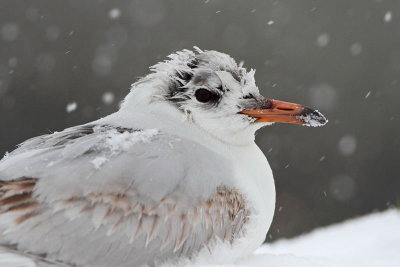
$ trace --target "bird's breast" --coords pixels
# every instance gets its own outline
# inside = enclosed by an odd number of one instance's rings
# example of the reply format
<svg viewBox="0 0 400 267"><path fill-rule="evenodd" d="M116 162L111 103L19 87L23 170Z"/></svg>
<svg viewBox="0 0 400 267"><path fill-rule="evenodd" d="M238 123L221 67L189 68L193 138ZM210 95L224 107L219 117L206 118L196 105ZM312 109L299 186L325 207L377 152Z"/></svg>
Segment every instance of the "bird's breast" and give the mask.
<svg viewBox="0 0 400 267"><path fill-rule="evenodd" d="M242 240L238 240L238 246L242 250L248 251L250 253L263 243L273 218L275 207L275 188L272 171L265 156L257 146L255 144L245 147L241 147L237 149L233 148L231 153L234 171L234 182L238 190L244 195L250 210L250 219L245 229L245 233Z"/></svg>

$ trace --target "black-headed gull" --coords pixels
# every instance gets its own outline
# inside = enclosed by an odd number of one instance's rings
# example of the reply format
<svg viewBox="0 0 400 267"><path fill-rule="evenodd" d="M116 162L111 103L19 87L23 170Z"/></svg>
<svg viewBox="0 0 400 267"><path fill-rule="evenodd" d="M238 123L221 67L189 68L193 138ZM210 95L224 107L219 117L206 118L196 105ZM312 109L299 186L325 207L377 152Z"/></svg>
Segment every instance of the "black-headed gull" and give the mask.
<svg viewBox="0 0 400 267"><path fill-rule="evenodd" d="M324 125L327 121L321 113L300 105L269 99L261 96L255 83L253 70L247 71L226 54L214 51L204 51L197 48L173 53L167 60L152 67L151 73L133 84L119 111L99 120L28 140L0 161L0 244L12 251L32 257L36 262L65 266L158 266L164 264L209 263L228 262L250 253L263 242L273 217L275 205L275 190L273 176L266 158L254 142L256 130L266 125L279 122L316 126Z"/></svg>

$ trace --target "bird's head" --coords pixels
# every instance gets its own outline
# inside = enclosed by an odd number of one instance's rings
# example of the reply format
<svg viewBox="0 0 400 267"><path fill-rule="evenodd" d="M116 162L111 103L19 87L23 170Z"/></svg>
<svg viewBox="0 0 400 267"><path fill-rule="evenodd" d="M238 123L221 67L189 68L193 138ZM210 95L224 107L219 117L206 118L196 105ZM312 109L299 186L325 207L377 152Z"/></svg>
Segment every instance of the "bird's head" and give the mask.
<svg viewBox="0 0 400 267"><path fill-rule="evenodd" d="M254 140L255 131L262 127L276 122L297 124L309 126L321 126L326 124L327 120L320 112L301 105L267 98L260 94L254 78L255 70L248 71L239 64L239 66L229 55L215 51L203 51L195 47L195 51L183 50L170 55L168 60L158 63L150 69L154 71L133 85L132 95L127 97L124 106L133 105L135 101L139 106L140 97L134 95L137 88L146 88L153 87L158 89L150 94L154 100L144 104L152 105L161 102L166 103L186 116L190 121L221 140L236 143L244 143ZM134 101L129 98L139 98Z"/></svg>

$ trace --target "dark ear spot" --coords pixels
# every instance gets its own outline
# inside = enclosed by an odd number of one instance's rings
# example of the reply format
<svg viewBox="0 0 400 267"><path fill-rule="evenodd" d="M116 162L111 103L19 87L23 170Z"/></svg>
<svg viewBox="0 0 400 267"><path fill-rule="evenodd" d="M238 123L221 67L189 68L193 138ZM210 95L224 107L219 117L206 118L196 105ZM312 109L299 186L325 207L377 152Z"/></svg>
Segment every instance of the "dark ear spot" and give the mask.
<svg viewBox="0 0 400 267"><path fill-rule="evenodd" d="M170 81L169 88L169 96L171 101L176 102L184 101L189 99L189 97L175 98L173 97L176 95L181 92L183 92L187 90L186 88L181 88L185 85L192 79L193 75L192 73L188 72L180 72L179 74L177 71L175 75L180 79L173 79ZM194 69L198 67L199 62L197 58L194 58L193 60L188 63L187 62L187 66L191 69Z"/></svg>
<svg viewBox="0 0 400 267"><path fill-rule="evenodd" d="M193 76L191 73L185 72L181 72L183 73L177 73L177 76L180 78L176 81L181 85L179 86L183 86L189 82ZM184 81L184 84L181 82Z"/></svg>
<svg viewBox="0 0 400 267"><path fill-rule="evenodd" d="M189 68L190 67L192 69L193 69L197 68L199 64L199 60L196 58L195 57L192 61L187 64Z"/></svg>
<svg viewBox="0 0 400 267"><path fill-rule="evenodd" d="M190 99L189 97L183 94L180 94L180 98L175 96L186 91L188 89L183 87L182 88L183 84L178 80L171 80L169 86L169 92L167 96L168 99L169 97L169 100L176 103L185 101L186 100Z"/></svg>
<svg viewBox="0 0 400 267"><path fill-rule="evenodd" d="M180 86L184 86L186 84L192 79L193 75L192 73L186 72L182 72L180 73L176 73L180 80L177 80L177 81ZM187 64L188 67L192 69L193 69L197 68L199 63L197 59L195 58ZM184 84L182 82L183 80Z"/></svg>

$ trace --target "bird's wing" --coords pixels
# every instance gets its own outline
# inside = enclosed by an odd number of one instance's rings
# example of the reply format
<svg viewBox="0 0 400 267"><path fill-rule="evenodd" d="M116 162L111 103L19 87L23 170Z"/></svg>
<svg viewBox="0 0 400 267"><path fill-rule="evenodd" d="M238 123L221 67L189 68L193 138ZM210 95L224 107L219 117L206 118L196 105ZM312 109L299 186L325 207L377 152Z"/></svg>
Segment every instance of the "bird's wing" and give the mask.
<svg viewBox="0 0 400 267"><path fill-rule="evenodd" d="M16 247L12 246L0 246L0 266L15 267L70 267L70 265L64 264L60 262L54 261L49 260L44 257L44 255L38 255L26 253L19 251Z"/></svg>
<svg viewBox="0 0 400 267"><path fill-rule="evenodd" d="M85 125L67 129L62 132L35 138L27 141L0 161L0 230L5 231L0 237L0 242L17 245L18 249L35 254L45 254L46 258L79 265L112 266L137 266L146 263L151 265L165 260L172 261L183 255L189 257L208 245L210 241L219 240L231 242L241 233L249 215L244 197L229 183L230 169L229 162L219 155L192 141L165 134L155 129L132 129L103 125Z"/></svg>

